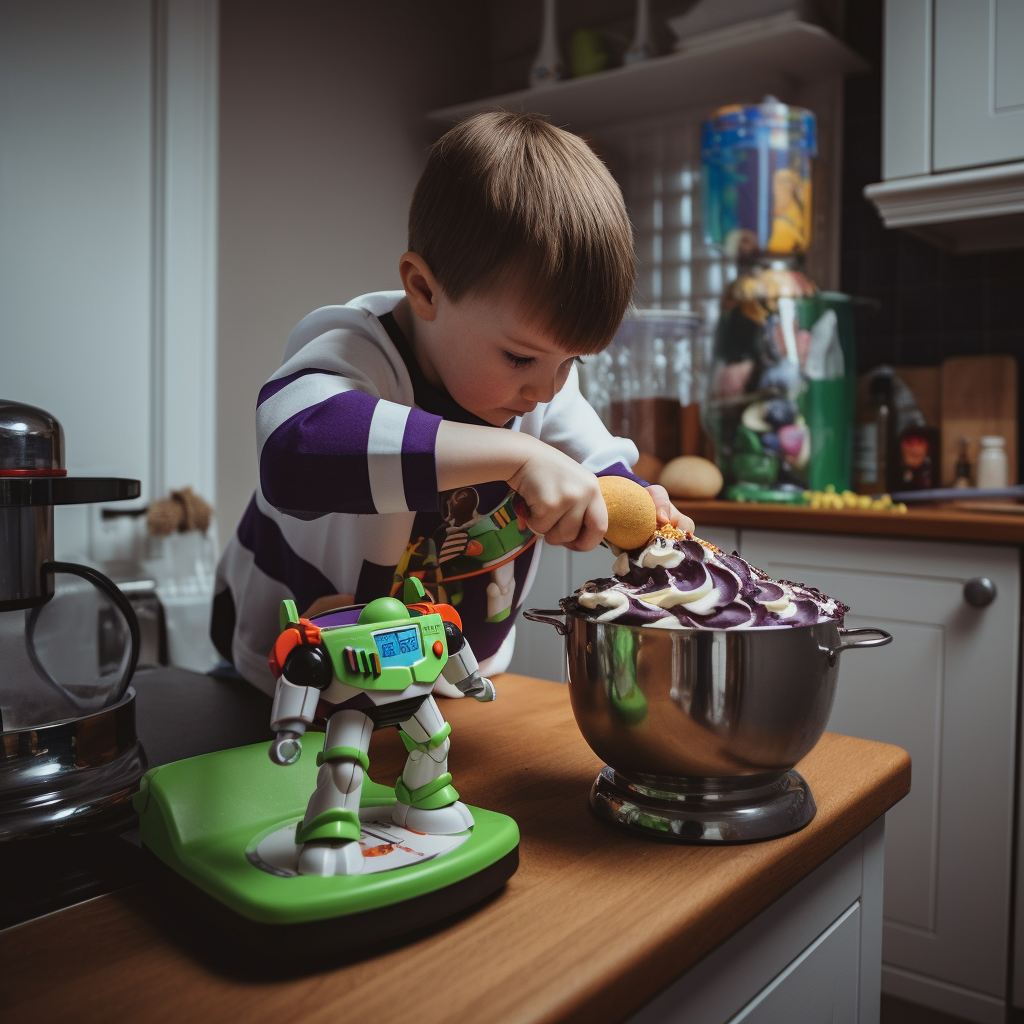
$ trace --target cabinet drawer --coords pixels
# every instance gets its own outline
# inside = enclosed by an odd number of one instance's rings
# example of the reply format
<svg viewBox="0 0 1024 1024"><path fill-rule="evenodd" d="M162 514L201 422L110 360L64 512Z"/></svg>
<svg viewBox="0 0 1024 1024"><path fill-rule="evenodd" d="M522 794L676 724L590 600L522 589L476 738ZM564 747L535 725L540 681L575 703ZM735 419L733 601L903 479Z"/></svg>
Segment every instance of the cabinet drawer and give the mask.
<svg viewBox="0 0 1024 1024"><path fill-rule="evenodd" d="M627 1020L627 1024L723 1024L727 1021L774 1022L784 1023L877 1020L881 878L881 854L885 824L880 820L844 848ZM876 1015L856 1016L861 1002L874 1004ZM814 1007L814 1016L805 1014L806 1007Z"/></svg>
<svg viewBox="0 0 1024 1024"><path fill-rule="evenodd" d="M806 1024L858 1024L858 1007L859 948L861 907L859 901L843 915L728 1024L791 1024L796 1020Z"/></svg>

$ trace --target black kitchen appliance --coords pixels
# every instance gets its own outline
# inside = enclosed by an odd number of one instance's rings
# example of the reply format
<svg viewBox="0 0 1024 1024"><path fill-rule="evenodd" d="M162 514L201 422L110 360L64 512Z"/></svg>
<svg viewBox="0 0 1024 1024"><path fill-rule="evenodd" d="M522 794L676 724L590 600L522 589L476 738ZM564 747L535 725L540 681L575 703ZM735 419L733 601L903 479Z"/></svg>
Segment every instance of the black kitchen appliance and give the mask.
<svg viewBox="0 0 1024 1024"><path fill-rule="evenodd" d="M130 798L147 766L135 729L135 692L129 685L138 658L139 628L130 602L106 576L89 566L54 560L54 505L131 499L141 494L137 479L69 477L64 464L64 437L60 423L48 412L22 403L0 400L0 842L105 828L129 812ZM127 638L119 664L110 672L80 656L74 638L77 619L92 614L89 626L95 633L96 612L111 605L119 611ZM54 578L70 576L78 600L64 600Z"/></svg>

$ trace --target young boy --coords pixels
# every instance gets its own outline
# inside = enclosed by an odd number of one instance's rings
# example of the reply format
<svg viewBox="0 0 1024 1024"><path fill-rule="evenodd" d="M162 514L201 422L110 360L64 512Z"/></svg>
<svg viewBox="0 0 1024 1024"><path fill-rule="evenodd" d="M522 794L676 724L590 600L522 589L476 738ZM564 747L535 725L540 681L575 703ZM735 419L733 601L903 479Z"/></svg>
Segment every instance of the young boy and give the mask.
<svg viewBox="0 0 1024 1024"><path fill-rule="evenodd" d="M588 551L602 540L608 519L595 474L628 475L639 454L631 441L611 436L579 392L575 357L605 348L628 306L635 274L631 232L618 186L585 142L532 114L481 114L456 126L434 145L411 202L408 251L399 260L403 291L373 293L310 313L292 332L282 365L260 392L257 413L260 484L219 564L211 632L217 648L246 679L270 694L275 690L266 658L277 636L280 600L292 597L301 611L400 593L405 576L417 575L434 599L456 605L484 676L505 670L513 653L514 619L534 576L540 542ZM692 529L658 486L650 486L661 520Z"/></svg>

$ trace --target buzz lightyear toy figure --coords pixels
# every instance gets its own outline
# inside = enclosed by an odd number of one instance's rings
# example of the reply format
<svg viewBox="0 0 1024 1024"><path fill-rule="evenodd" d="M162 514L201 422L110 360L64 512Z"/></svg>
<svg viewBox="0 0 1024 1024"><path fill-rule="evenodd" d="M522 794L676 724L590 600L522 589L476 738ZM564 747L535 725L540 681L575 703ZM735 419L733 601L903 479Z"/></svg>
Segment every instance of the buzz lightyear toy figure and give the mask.
<svg viewBox="0 0 1024 1024"><path fill-rule="evenodd" d="M479 675L478 664L462 633L460 616L451 605L431 603L417 577L405 581L402 602L393 597L379 598L349 613L350 622L322 626L300 618L293 601L282 601L280 634L269 661L278 680L270 724L277 736L268 750L271 761L280 766L294 765L302 753L301 736L314 724L326 726L323 751L317 754L318 780L294 839L300 846L298 874L323 876L359 874L363 868L359 810L364 778L369 770L368 746L373 729L397 725L409 755L396 785L392 822L416 832L450 836L473 827L474 818L452 785L447 768L450 726L444 721L431 692L440 675L479 702L495 700L494 683Z"/></svg>
<svg viewBox="0 0 1024 1024"><path fill-rule="evenodd" d="M310 948L333 964L338 956L363 949L367 942L393 939L461 912L496 891L518 868L519 829L513 819L499 812L461 803L447 769L450 730L431 693L441 675L471 697L492 702L495 686L481 674L453 606L431 602L418 578L408 579L401 594L303 619L290 599L281 603L281 631L269 660L278 681L271 722L277 738L266 741L192 757L149 769L134 797L143 845L165 866L192 884L205 927L204 950L217 956L225 949L249 962L308 967ZM372 730L397 725L409 755L394 788L369 778L369 743Z"/></svg>

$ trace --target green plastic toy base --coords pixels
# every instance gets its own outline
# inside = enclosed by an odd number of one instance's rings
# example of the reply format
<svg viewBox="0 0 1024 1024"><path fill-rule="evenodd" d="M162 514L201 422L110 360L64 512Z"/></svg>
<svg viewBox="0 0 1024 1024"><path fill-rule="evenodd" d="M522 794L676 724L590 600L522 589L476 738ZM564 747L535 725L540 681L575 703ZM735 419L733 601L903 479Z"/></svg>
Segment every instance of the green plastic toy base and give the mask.
<svg viewBox="0 0 1024 1024"><path fill-rule="evenodd" d="M316 783L316 754L322 749L323 734L311 733L304 736L302 757L287 768L270 762L267 742L204 755L152 769L145 775L133 802L140 817L141 840L161 861L211 897L252 921L273 925L286 925L359 915L419 898L477 876L498 879L489 889L497 888L515 869L520 830L507 815L472 806L475 823L467 840L451 852L423 862L379 873L326 877L301 876L285 877L258 868L245 853L256 838L301 818ZM365 779L360 807L381 809L381 818L388 818L395 799L393 789ZM506 866L503 872L486 871L501 860Z"/></svg>

